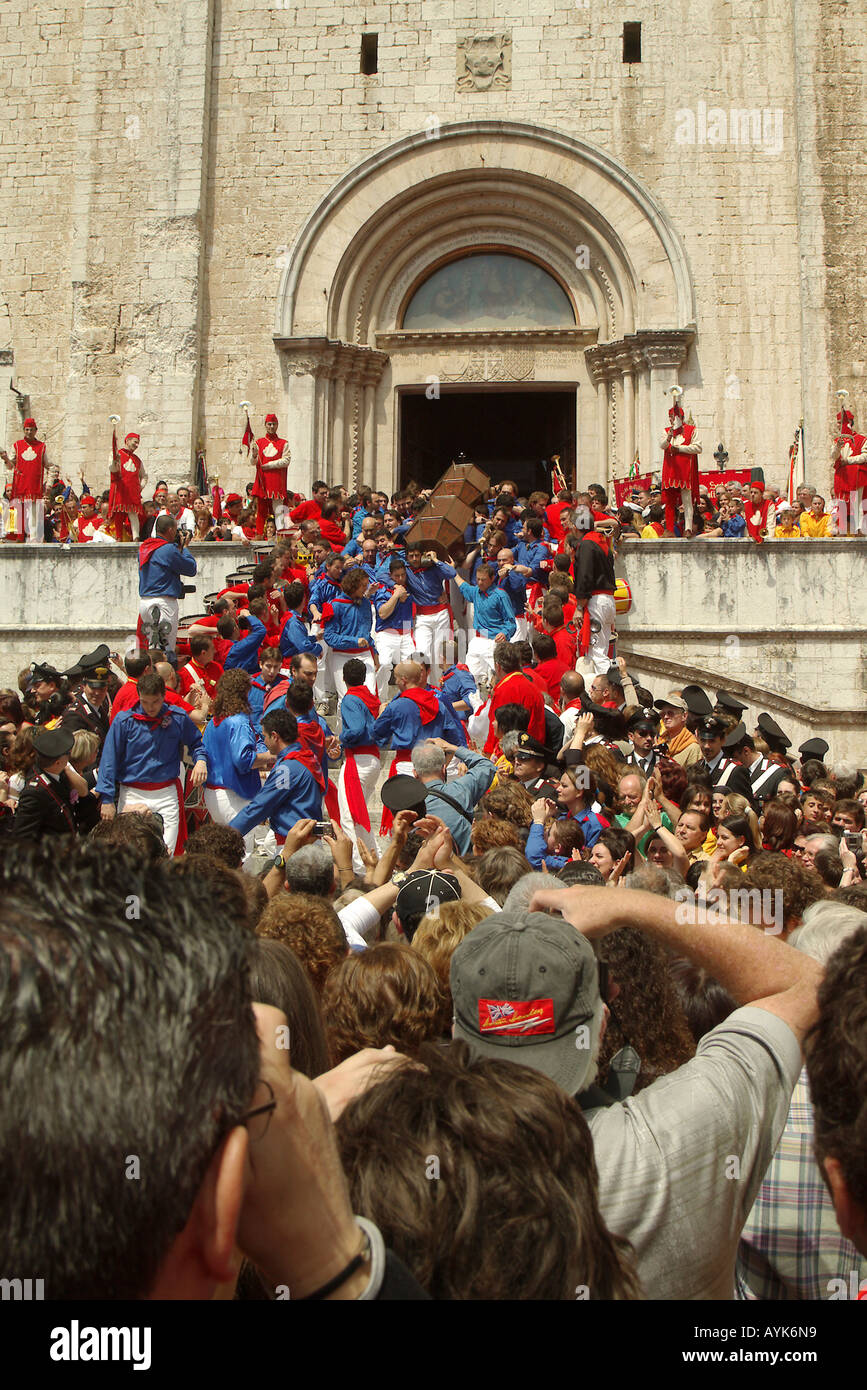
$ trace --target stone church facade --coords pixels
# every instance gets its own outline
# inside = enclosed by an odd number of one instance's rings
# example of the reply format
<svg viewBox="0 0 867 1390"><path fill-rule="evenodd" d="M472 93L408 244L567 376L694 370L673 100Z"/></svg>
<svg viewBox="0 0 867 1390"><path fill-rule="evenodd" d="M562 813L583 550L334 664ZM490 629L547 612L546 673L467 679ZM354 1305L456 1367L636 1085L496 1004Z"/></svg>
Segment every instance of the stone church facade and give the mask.
<svg viewBox="0 0 867 1390"><path fill-rule="evenodd" d="M199 449L224 487L240 487L251 473L238 449L248 400L257 434L272 408L292 448L291 485L306 492L313 477L392 490L412 477L430 480L460 446L492 470L532 484L532 458L559 453L566 474L584 483L624 476L637 453L643 470L657 467L672 385L682 385L709 467L721 442L731 467L762 466L769 481L783 482L795 427L804 420L807 478L826 490L836 389L848 389L858 429L867 430L867 345L862 191L867 170L862 11L844 0L554 1L423 0L364 5L248 0L57 0L56 5L8 0L0 10L0 53L7 69L5 165L0 170L0 433L13 438L22 408L35 415L65 476L107 486L111 413L139 432L150 478L186 479Z"/></svg>

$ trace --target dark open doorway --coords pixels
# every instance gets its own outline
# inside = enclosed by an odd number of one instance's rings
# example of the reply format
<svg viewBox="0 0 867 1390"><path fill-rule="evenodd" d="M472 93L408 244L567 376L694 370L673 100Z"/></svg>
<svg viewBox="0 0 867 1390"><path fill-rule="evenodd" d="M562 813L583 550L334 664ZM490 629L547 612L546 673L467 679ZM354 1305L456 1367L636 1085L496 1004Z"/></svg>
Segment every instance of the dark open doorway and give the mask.
<svg viewBox="0 0 867 1390"><path fill-rule="evenodd" d="M513 479L523 495L537 488L548 488L548 475L540 462L556 453L568 484L574 479L576 444L576 388L560 390L528 391L482 391L442 390L439 399L429 399L423 391L400 393L400 453L398 475L400 488L413 479L426 488L432 486L460 452L487 472L495 483L507 478Z"/></svg>

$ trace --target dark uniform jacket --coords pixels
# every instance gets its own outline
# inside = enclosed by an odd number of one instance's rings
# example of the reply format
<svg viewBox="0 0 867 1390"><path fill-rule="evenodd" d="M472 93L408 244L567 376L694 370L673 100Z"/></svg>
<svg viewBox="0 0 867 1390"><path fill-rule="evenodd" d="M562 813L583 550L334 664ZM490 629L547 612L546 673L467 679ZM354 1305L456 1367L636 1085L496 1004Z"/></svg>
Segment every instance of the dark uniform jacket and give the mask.
<svg viewBox="0 0 867 1390"><path fill-rule="evenodd" d="M64 712L61 719L62 727L74 733L80 730L96 733L100 740L100 751L109 727L111 703L107 698L97 710L90 704L83 694L77 694Z"/></svg>
<svg viewBox="0 0 867 1390"><path fill-rule="evenodd" d="M45 835L76 835L78 829L72 802L72 790L64 773L52 778L44 773L37 773L30 777L22 790L15 815L13 834L18 838L40 839Z"/></svg>

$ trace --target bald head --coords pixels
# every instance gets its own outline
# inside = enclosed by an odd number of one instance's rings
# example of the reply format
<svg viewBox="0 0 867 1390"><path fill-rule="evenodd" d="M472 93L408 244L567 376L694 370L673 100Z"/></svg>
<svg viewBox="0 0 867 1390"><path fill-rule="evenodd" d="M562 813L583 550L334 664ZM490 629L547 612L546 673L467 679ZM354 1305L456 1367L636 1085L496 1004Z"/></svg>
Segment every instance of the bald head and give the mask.
<svg viewBox="0 0 867 1390"><path fill-rule="evenodd" d="M169 662L157 662L152 669L163 679L167 689L175 690L177 686L177 674Z"/></svg>
<svg viewBox="0 0 867 1390"><path fill-rule="evenodd" d="M398 663L394 671L395 684L402 690L408 687L422 686L425 681L425 675L424 668L417 663L410 661Z"/></svg>
<svg viewBox="0 0 867 1390"><path fill-rule="evenodd" d="M578 671L567 671L562 675L560 685L561 691L566 700L568 701L578 698L584 693L585 685L583 676Z"/></svg>

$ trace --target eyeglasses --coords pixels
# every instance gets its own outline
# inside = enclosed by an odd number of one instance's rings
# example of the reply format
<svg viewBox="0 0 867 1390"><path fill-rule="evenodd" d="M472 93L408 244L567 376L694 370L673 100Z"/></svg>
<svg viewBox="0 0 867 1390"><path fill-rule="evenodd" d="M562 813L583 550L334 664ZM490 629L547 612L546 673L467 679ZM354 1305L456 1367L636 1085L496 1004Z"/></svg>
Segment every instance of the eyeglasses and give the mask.
<svg viewBox="0 0 867 1390"><path fill-rule="evenodd" d="M257 1142L264 1138L269 1127L271 1115L276 1108L277 1104L273 1089L269 1082L262 1080L259 1084L267 1089L271 1099L264 1104L245 1112L236 1123L240 1125L245 1125L248 1129L251 1141Z"/></svg>

